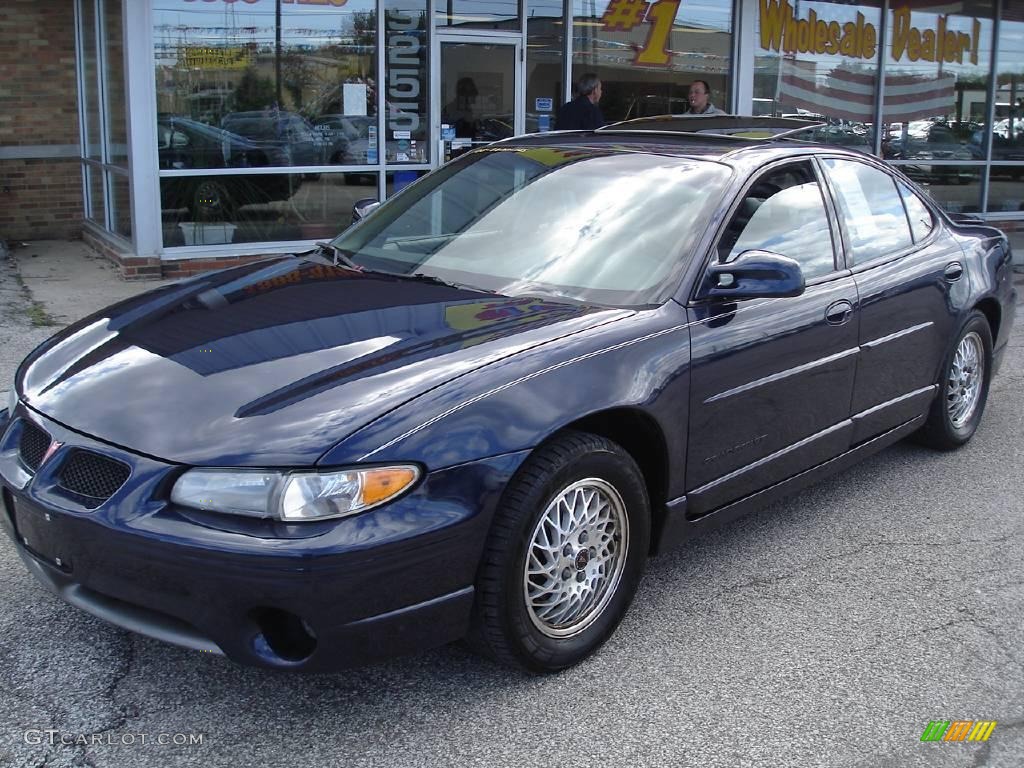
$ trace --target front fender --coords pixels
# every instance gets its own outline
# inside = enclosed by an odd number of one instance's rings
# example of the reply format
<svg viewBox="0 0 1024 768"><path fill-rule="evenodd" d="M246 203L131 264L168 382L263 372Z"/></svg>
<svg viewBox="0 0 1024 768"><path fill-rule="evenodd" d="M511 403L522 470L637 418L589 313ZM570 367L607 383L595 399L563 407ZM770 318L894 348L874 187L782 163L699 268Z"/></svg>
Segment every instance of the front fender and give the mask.
<svg viewBox="0 0 1024 768"><path fill-rule="evenodd" d="M558 430L586 416L609 409L626 407L639 409L656 421L667 438L670 477L683 478L688 399L689 332L684 308L670 301L658 308L642 311L628 318L560 340L557 344L537 347L453 381L411 401L346 438L321 458L321 465L340 465L357 462L417 461L432 470L534 447Z"/></svg>

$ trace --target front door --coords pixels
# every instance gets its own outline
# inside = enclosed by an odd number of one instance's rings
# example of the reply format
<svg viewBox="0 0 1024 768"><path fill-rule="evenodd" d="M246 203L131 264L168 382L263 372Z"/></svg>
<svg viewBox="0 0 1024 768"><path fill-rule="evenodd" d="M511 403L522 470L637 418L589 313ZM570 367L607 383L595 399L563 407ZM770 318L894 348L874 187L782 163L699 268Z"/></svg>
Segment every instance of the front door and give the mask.
<svg viewBox="0 0 1024 768"><path fill-rule="evenodd" d="M522 133L523 112L521 98L521 39L483 38L461 38L440 38L439 109L435 112L439 125L437 134L443 146L442 162L478 146Z"/></svg>
<svg viewBox="0 0 1024 768"><path fill-rule="evenodd" d="M752 250L770 251L798 261L807 284L802 296L705 302L691 306L691 399L686 481L689 515L700 515L793 476L848 449L851 437L850 407L858 349L858 296L855 280L836 260L837 233L814 165L807 161L779 164L762 173L744 192L719 240L714 260L727 263Z"/></svg>

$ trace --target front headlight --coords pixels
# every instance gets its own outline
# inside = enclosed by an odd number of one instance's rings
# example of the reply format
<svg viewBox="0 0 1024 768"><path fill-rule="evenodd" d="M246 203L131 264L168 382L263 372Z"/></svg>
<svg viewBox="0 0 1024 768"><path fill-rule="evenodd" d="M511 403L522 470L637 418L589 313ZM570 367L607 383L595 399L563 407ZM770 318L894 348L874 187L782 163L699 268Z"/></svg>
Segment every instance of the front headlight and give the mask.
<svg viewBox="0 0 1024 768"><path fill-rule="evenodd" d="M317 472L228 469L194 469L187 472L175 483L171 495L172 502L193 508L263 518L272 518L287 522L330 519L360 513L390 501L416 483L420 476L420 469L414 465L356 468L331 472Z"/></svg>

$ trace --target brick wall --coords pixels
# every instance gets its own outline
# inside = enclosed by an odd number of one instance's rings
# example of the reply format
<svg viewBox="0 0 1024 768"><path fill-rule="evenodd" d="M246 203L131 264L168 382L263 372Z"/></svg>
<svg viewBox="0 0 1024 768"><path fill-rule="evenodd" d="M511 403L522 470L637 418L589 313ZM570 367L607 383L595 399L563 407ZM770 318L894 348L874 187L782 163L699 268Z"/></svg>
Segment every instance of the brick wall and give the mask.
<svg viewBox="0 0 1024 768"><path fill-rule="evenodd" d="M73 3L69 0L4 0L0 5L0 150L31 146L58 147L77 146L79 141L76 87ZM80 234L83 215L81 167L77 160L67 157L5 159L0 152L0 239L72 238ZM51 151L44 148L39 154L47 154Z"/></svg>

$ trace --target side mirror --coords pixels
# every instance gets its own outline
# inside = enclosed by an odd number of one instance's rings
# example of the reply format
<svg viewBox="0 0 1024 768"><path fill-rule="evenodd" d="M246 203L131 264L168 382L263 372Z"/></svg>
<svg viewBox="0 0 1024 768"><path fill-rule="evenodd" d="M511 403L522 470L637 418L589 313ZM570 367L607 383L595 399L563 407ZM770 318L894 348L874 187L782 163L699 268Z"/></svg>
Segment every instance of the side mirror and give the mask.
<svg viewBox="0 0 1024 768"><path fill-rule="evenodd" d="M352 210L352 223L358 222L367 216L381 204L376 198L364 198L354 202Z"/></svg>
<svg viewBox="0 0 1024 768"><path fill-rule="evenodd" d="M732 300L739 299L777 297L792 297L801 295L805 287L805 281L799 263L792 259L769 251L751 250L741 253L733 262L712 264L707 271L701 297Z"/></svg>

